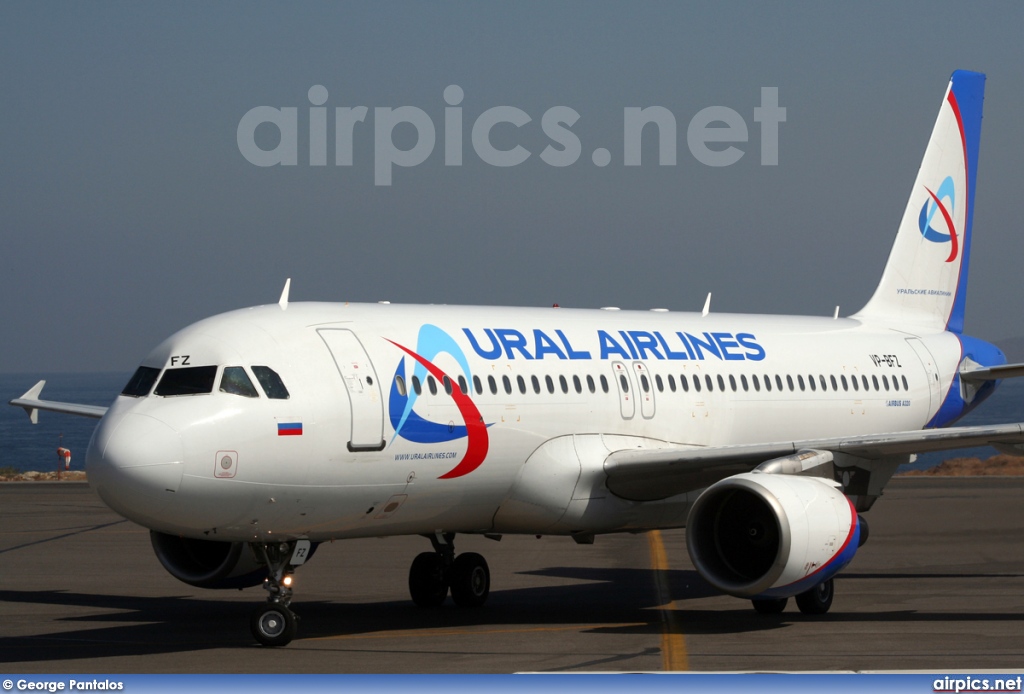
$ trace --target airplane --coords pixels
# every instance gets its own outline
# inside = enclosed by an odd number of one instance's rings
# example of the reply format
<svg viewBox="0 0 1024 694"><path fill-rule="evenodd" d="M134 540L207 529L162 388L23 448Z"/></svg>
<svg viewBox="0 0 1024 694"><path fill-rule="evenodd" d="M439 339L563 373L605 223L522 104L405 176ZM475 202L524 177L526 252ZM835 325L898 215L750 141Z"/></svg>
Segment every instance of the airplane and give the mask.
<svg viewBox="0 0 1024 694"><path fill-rule="evenodd" d="M896 469L921 452L984 445L1024 456L1024 424L948 427L992 394L1001 379L1024 375L1024 364L1009 364L996 346L962 334L985 75L957 70L950 81L880 283L866 306L847 317L772 316L655 310L485 307L289 302L290 279L277 303L224 313L183 328L152 350L108 409L41 400L43 381L9 404L25 408L35 423L39 409L99 418L85 458L89 482L110 509L150 530L156 558L174 578L205 589L264 585L268 599L251 615L252 636L264 646L284 646L298 634L292 606L294 572L327 540L421 534L432 546L412 560L408 584L418 606L481 606L490 592L490 570L480 553L455 553L457 534L567 536L584 545L603 534L685 527L693 567L716 589L751 601L758 613L781 613L792 596L805 614L825 614L834 600L833 580L868 537L867 513Z"/></svg>

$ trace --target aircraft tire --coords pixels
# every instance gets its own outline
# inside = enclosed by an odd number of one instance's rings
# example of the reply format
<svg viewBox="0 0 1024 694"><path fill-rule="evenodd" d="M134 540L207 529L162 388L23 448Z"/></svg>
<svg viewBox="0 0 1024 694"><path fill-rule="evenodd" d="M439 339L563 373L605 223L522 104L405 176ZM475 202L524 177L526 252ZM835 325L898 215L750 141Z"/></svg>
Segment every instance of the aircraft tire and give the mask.
<svg viewBox="0 0 1024 694"><path fill-rule="evenodd" d="M261 645L269 647L278 647L286 645L293 640L297 632L297 618L288 608L276 603L267 603L257 608L253 613L250 622L251 630L254 637Z"/></svg>
<svg viewBox="0 0 1024 694"><path fill-rule="evenodd" d="M816 615L824 614L828 612L832 604L834 596L834 590L833 579L829 579L809 590L796 596L796 602L801 612L805 614Z"/></svg>
<svg viewBox="0 0 1024 694"><path fill-rule="evenodd" d="M438 554L433 552L423 552L416 557L411 566L409 576L409 589L412 600L417 606L426 608L441 606L448 594L448 582L445 570L443 558Z"/></svg>
<svg viewBox="0 0 1024 694"><path fill-rule="evenodd" d="M788 603L788 598L782 598L774 599L768 598L766 599L754 599L751 601L755 610L760 614L779 614L784 611Z"/></svg>
<svg viewBox="0 0 1024 694"><path fill-rule="evenodd" d="M460 607L469 608L482 606L489 595L490 578L488 566L484 558L476 553L468 552L460 555L456 558L452 566L450 585L453 601Z"/></svg>

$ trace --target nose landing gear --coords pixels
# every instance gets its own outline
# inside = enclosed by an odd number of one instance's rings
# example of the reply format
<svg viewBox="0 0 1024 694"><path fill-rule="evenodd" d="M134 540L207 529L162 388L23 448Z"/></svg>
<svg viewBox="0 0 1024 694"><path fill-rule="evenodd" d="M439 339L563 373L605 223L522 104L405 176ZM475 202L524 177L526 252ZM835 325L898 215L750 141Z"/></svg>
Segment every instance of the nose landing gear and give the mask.
<svg viewBox="0 0 1024 694"><path fill-rule="evenodd" d="M455 556L454 533L438 533L429 537L435 552L425 552L418 555L413 562L409 574L409 590L414 603L421 607L436 607L442 604L450 591L454 603L461 607L477 607L483 605L489 594L490 580L488 564L480 554L470 552Z"/></svg>
<svg viewBox="0 0 1024 694"><path fill-rule="evenodd" d="M311 544L307 539L277 543L253 543L253 549L263 559L269 574L263 585L268 592L267 602L256 609L250 618L250 626L253 636L260 644L270 647L284 646L296 637L298 617L291 611L289 606L292 599L292 573L295 567L302 564L309 557Z"/></svg>

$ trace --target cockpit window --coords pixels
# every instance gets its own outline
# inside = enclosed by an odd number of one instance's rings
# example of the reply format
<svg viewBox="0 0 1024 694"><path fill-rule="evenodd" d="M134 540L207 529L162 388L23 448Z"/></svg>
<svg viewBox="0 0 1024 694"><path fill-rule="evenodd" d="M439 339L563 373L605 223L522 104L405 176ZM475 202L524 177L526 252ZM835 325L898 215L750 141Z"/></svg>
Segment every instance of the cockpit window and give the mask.
<svg viewBox="0 0 1024 694"><path fill-rule="evenodd" d="M146 397L152 389L160 372L159 368L140 366L133 375L120 394L133 397Z"/></svg>
<svg viewBox="0 0 1024 694"><path fill-rule="evenodd" d="M252 370L267 396L269 399L289 399L290 395L279 375L272 369L266 366L251 366Z"/></svg>
<svg viewBox="0 0 1024 694"><path fill-rule="evenodd" d="M217 371L217 366L202 366L166 370L155 391L157 396L174 396L204 394L212 393Z"/></svg>
<svg viewBox="0 0 1024 694"><path fill-rule="evenodd" d="M258 398L258 393L249 377L242 366L225 367L221 381L220 388L221 392L237 395L250 398Z"/></svg>

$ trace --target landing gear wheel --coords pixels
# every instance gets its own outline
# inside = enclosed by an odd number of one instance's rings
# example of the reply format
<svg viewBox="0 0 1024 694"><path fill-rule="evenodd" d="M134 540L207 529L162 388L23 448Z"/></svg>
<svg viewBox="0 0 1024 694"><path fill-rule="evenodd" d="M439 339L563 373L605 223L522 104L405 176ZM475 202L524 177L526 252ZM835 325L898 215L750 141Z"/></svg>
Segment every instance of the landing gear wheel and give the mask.
<svg viewBox="0 0 1024 694"><path fill-rule="evenodd" d="M761 614L779 614L784 611L788 603L788 598L767 599L754 599L751 601L755 610Z"/></svg>
<svg viewBox="0 0 1024 694"><path fill-rule="evenodd" d="M447 596L448 590L448 584L443 557L434 552L425 552L418 555L414 560L411 566L409 576L409 589L413 602L420 607L436 607L441 605Z"/></svg>
<svg viewBox="0 0 1024 694"><path fill-rule="evenodd" d="M250 622L251 630L254 637L262 646L275 647L284 646L293 640L297 632L297 618L288 608L277 603L267 603L257 608L253 613Z"/></svg>
<svg viewBox="0 0 1024 694"><path fill-rule="evenodd" d="M484 558L476 553L469 552L457 556L452 565L450 581L451 594L454 602L460 607L480 607L488 598L490 579L488 566Z"/></svg>
<svg viewBox="0 0 1024 694"><path fill-rule="evenodd" d="M799 608L802 613L816 615L824 614L828 612L833 601L834 594L833 579L829 579L809 590L796 596L796 601Z"/></svg>

